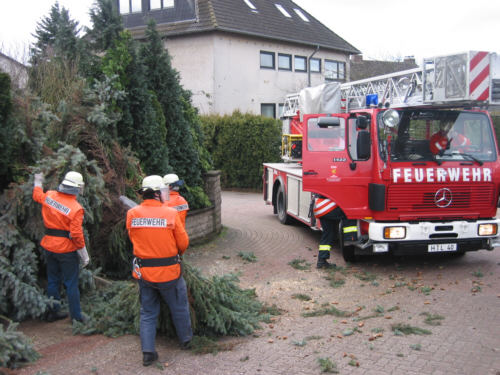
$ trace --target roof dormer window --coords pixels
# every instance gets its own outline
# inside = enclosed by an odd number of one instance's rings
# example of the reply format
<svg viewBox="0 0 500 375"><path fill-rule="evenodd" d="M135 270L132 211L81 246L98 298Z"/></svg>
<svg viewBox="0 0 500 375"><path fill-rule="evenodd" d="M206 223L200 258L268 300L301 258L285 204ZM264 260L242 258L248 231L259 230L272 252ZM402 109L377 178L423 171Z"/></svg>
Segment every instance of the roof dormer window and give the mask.
<svg viewBox="0 0 500 375"><path fill-rule="evenodd" d="M257 11L257 9L254 5L250 0L244 0L244 1L249 8L253 11Z"/></svg>
<svg viewBox="0 0 500 375"><path fill-rule="evenodd" d="M300 10L300 9L294 8L295 13L305 22L310 22L306 15Z"/></svg>
<svg viewBox="0 0 500 375"><path fill-rule="evenodd" d="M281 4L275 4L276 7L285 17L290 18L291 18L291 16L284 8Z"/></svg>
<svg viewBox="0 0 500 375"><path fill-rule="evenodd" d="M173 8L174 6L174 0L150 0L150 10L157 10L169 8Z"/></svg>
<svg viewBox="0 0 500 375"><path fill-rule="evenodd" d="M135 13L141 12L142 10L141 0L120 0L119 2L120 14L124 14Z"/></svg>

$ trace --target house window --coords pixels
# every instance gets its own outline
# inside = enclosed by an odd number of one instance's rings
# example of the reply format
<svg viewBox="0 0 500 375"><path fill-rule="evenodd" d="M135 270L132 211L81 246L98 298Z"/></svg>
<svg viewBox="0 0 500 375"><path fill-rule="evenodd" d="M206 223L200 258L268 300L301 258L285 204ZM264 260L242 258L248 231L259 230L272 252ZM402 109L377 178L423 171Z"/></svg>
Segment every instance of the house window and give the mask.
<svg viewBox="0 0 500 375"><path fill-rule="evenodd" d="M306 72L307 70L307 58L304 56L296 56L294 57L294 61L295 71L298 72Z"/></svg>
<svg viewBox="0 0 500 375"><path fill-rule="evenodd" d="M276 7L285 17L290 18L291 18L291 16L284 8L281 4L275 4Z"/></svg>
<svg viewBox="0 0 500 375"><path fill-rule="evenodd" d="M275 69L275 54L276 53L272 52L261 51L260 54L260 67L266 69Z"/></svg>
<svg viewBox="0 0 500 375"><path fill-rule="evenodd" d="M300 9L294 8L295 13L305 22L310 22L306 15L300 10Z"/></svg>
<svg viewBox="0 0 500 375"><path fill-rule="evenodd" d="M120 10L120 14L125 14L130 13L130 5L129 0L120 0L119 5Z"/></svg>
<svg viewBox="0 0 500 375"><path fill-rule="evenodd" d="M343 63L339 63L339 79L345 80L346 79L346 75L345 70L346 72L345 66L346 64L342 62Z"/></svg>
<svg viewBox="0 0 500 375"><path fill-rule="evenodd" d="M119 0L120 14L126 14L130 13L141 12L142 10L142 6L141 4L142 0Z"/></svg>
<svg viewBox="0 0 500 375"><path fill-rule="evenodd" d="M345 64L346 63L337 61L331 60L325 60L325 79L328 80L344 80L345 78Z"/></svg>
<svg viewBox="0 0 500 375"><path fill-rule="evenodd" d="M276 109L275 104L271 103L262 103L261 106L261 115L267 117L275 118L276 116Z"/></svg>
<svg viewBox="0 0 500 375"><path fill-rule="evenodd" d="M170 8L174 7L174 0L150 0L150 10L156 10L161 9Z"/></svg>
<svg viewBox="0 0 500 375"><path fill-rule="evenodd" d="M284 109L284 103L279 103L278 106L278 116L280 119L283 115Z"/></svg>
<svg viewBox="0 0 500 375"><path fill-rule="evenodd" d="M278 69L281 70L286 70L290 71L292 70L291 63L291 55L285 54L278 54Z"/></svg>
<svg viewBox="0 0 500 375"><path fill-rule="evenodd" d="M310 72L319 73L321 72L321 59L315 58L311 58L309 61L309 66Z"/></svg>

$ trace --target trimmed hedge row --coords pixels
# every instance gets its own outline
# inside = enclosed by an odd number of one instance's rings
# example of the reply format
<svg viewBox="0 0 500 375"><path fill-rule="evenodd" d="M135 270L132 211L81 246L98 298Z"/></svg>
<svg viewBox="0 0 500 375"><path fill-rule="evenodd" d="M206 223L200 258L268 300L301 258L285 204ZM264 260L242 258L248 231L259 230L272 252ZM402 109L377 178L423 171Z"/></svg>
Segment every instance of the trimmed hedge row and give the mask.
<svg viewBox="0 0 500 375"><path fill-rule="evenodd" d="M276 119L249 114L243 114L236 110L232 115L222 116L218 115L202 116L202 126L205 137L205 146L212 156L215 169L221 170L221 184L223 188L239 188L262 189L262 175L263 171L262 162L281 162L280 152L281 142L281 122Z"/></svg>

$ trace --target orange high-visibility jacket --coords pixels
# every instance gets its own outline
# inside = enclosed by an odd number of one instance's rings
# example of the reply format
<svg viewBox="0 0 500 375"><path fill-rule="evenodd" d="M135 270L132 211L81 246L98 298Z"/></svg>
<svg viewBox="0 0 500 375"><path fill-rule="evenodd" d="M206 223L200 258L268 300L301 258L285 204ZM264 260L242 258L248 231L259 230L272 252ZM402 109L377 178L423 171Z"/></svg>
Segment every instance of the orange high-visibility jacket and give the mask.
<svg viewBox="0 0 500 375"><path fill-rule="evenodd" d="M159 201L152 199L147 199L137 206L131 209L127 213L126 226L130 239L133 245L133 253L136 257L144 259L163 258L173 257L179 254L183 254L189 244L189 238L186 232L179 216L176 210L168 207ZM167 282L179 278L181 270L179 263L174 265L155 267L140 267L141 276L144 280L152 282ZM133 270L132 274L134 278L140 278Z"/></svg>
<svg viewBox="0 0 500 375"><path fill-rule="evenodd" d="M166 201L167 206L175 209L178 211L181 218L184 226L185 226L186 217L187 215L187 211L189 210L189 206L188 203L185 198L180 195L179 192L175 191L171 191L170 193L169 200Z"/></svg>
<svg viewBox="0 0 500 375"><path fill-rule="evenodd" d="M337 204L331 200L327 198L317 198L316 197L313 211L316 218L320 218L330 212L334 210L337 206Z"/></svg>
<svg viewBox="0 0 500 375"><path fill-rule="evenodd" d="M84 247L85 243L84 235L82 226L84 215L84 210L77 200L75 195L67 194L51 190L44 193L42 187L36 186L33 191L33 199L42 205L42 217L46 228L67 231L70 233L71 238L48 235L44 236L41 242L41 246L47 250L56 253L68 253Z"/></svg>
<svg viewBox="0 0 500 375"><path fill-rule="evenodd" d="M431 152L435 155L439 154L442 151L446 150L446 149L448 145L448 139L446 135L441 131L438 131L438 132L431 136L430 141L429 147Z"/></svg>

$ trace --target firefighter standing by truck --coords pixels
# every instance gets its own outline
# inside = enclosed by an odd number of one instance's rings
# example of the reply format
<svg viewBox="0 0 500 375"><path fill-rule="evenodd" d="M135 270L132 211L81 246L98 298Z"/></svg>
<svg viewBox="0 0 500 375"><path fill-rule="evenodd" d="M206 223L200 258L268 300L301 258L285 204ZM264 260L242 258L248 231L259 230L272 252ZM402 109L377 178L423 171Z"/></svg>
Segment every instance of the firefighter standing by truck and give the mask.
<svg viewBox="0 0 500 375"><path fill-rule="evenodd" d="M342 212L335 202L330 199L320 195L316 195L314 202L314 206L313 211L315 218L319 220L322 228L322 234L320 239L317 266L318 269L323 268L331 268L336 266L336 265L327 261L330 257L331 249L337 238L337 230L339 222L342 218Z"/></svg>
<svg viewBox="0 0 500 375"><path fill-rule="evenodd" d="M68 314L60 311L60 284L63 283L66 289L71 319L82 322L86 320L82 314L80 304L80 295L78 287L79 271L79 256L84 267L88 264L89 258L86 248L82 225L85 211L75 198L83 191L84 184L82 174L71 170L66 175L56 191L50 190L44 193L42 188L43 174L35 174L34 179L33 199L42 205L42 215L45 227L45 235L41 242L46 262L48 283L46 293L56 301L49 309L46 319L51 322L57 320L66 318Z"/></svg>
<svg viewBox="0 0 500 375"><path fill-rule="evenodd" d="M144 200L141 204L131 209L127 213L126 225L133 248L134 260L133 277L138 280L140 291L140 333L144 367L150 365L158 359L158 355L155 349L156 325L158 316L160 312L160 297L168 304L171 314L173 323L182 348L187 348L192 338L192 332L186 284L181 271L180 257L189 246L189 239L181 219L177 211L164 205L165 200L168 194L168 189L161 176L154 175L143 178L141 193Z"/></svg>
<svg viewBox="0 0 500 375"><path fill-rule="evenodd" d="M184 180L180 180L176 174L168 174L163 177L164 182L169 188L169 197L166 203L168 207L172 207L178 211L183 223L185 228L185 224L187 213L189 207L188 203L185 198L180 195L179 191L180 187L184 184Z"/></svg>

